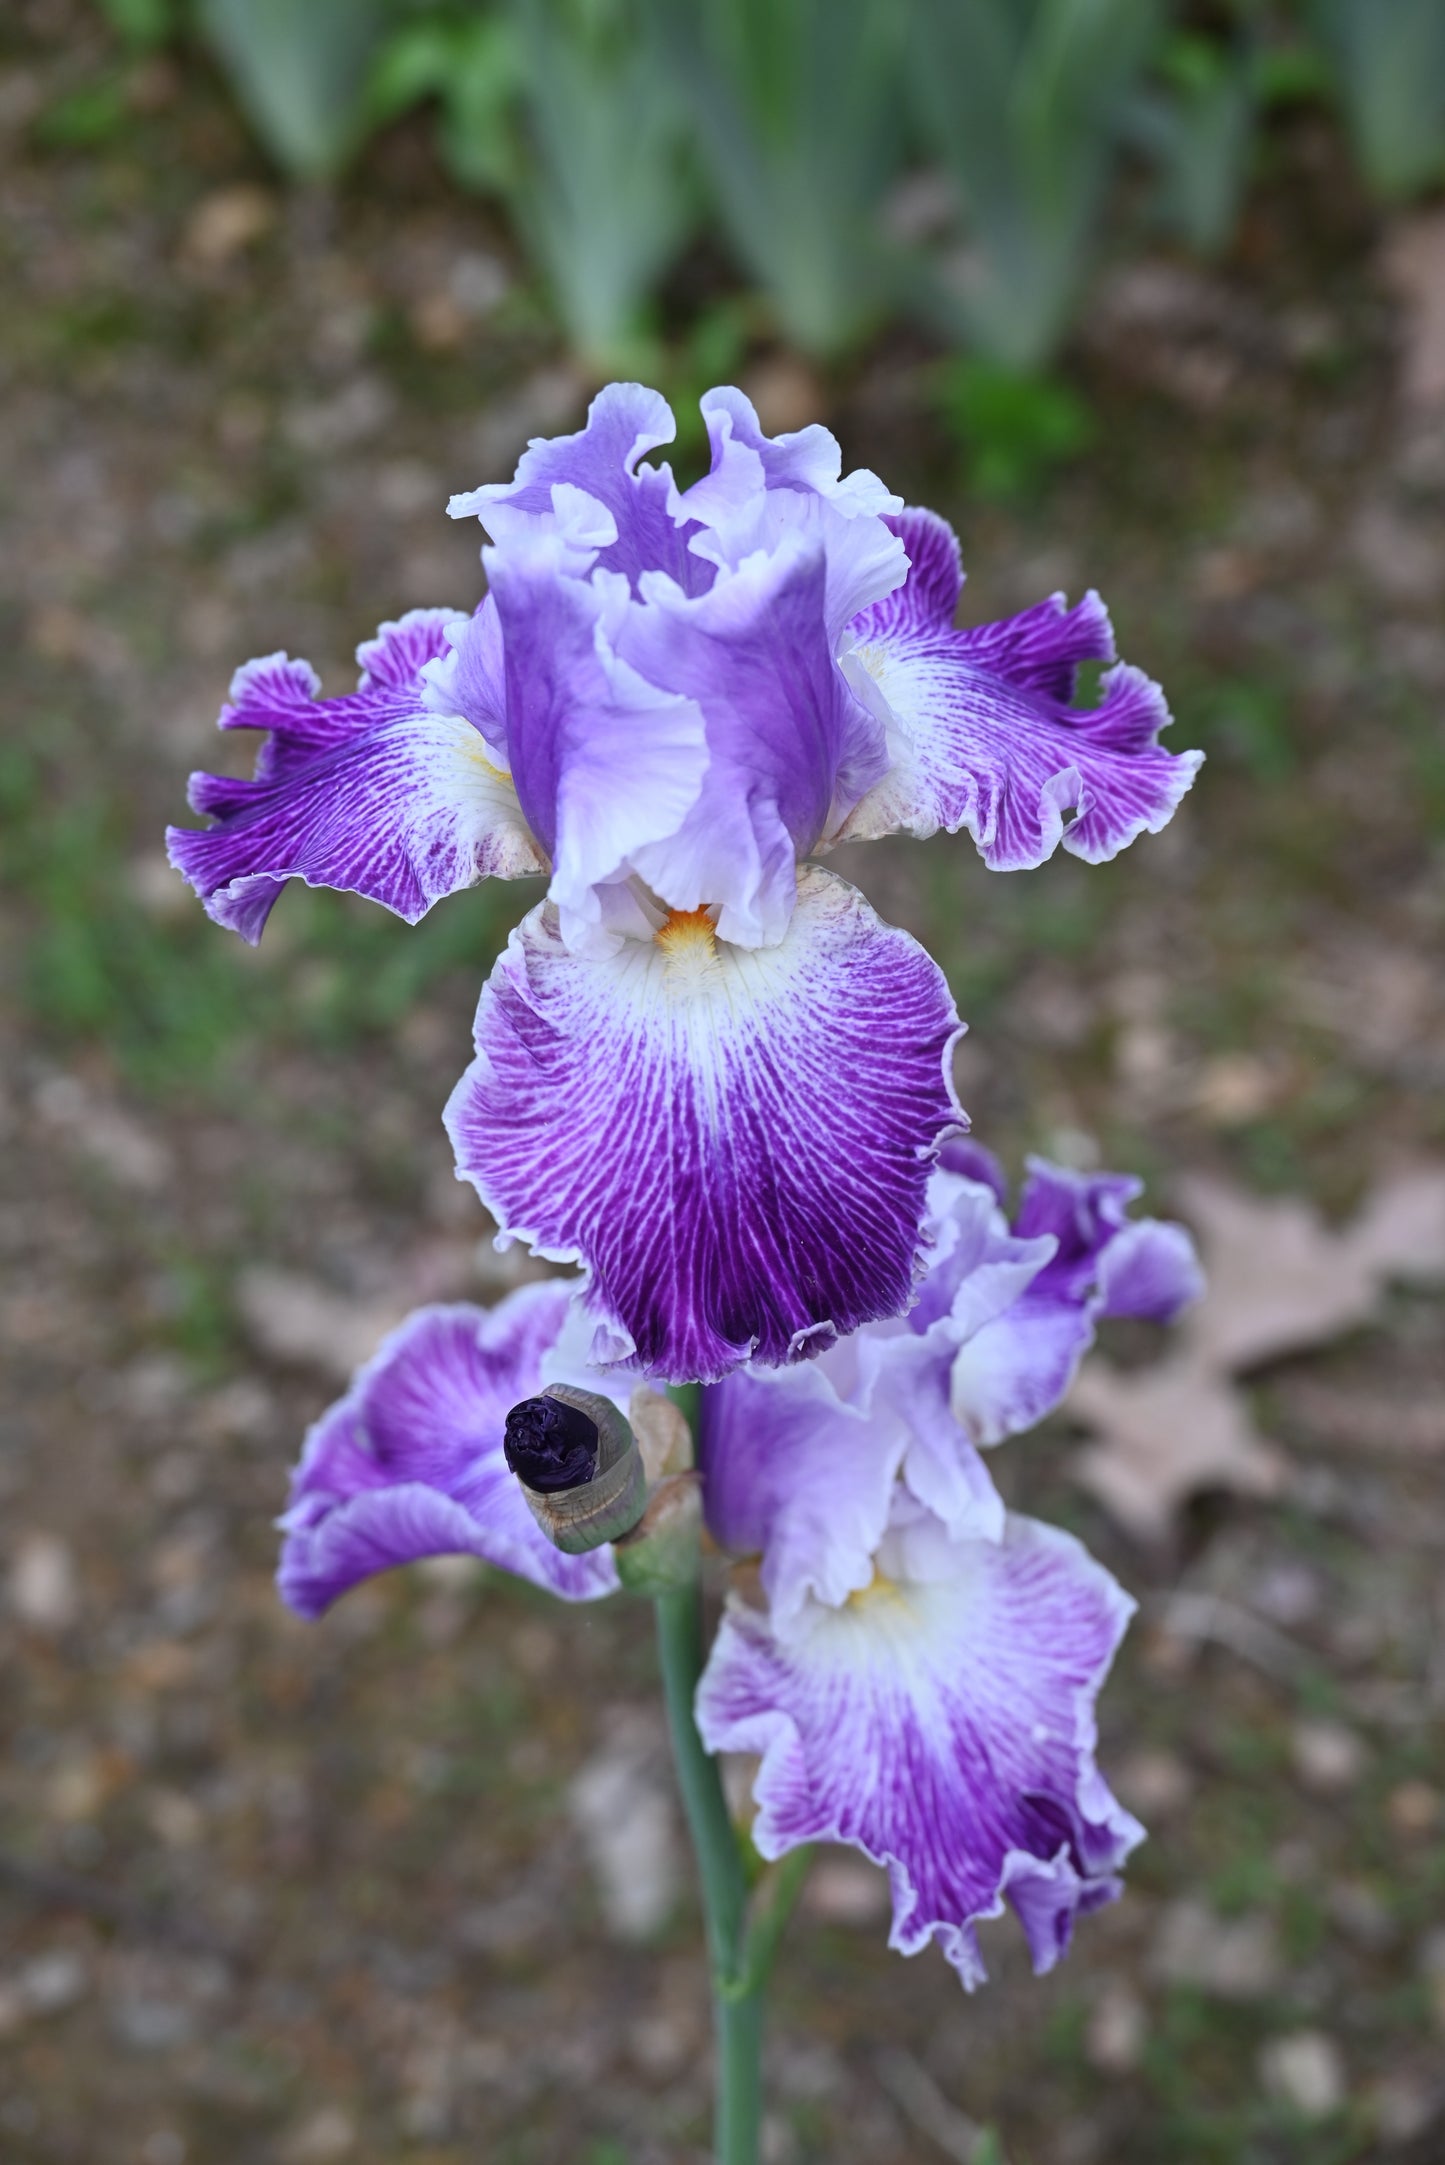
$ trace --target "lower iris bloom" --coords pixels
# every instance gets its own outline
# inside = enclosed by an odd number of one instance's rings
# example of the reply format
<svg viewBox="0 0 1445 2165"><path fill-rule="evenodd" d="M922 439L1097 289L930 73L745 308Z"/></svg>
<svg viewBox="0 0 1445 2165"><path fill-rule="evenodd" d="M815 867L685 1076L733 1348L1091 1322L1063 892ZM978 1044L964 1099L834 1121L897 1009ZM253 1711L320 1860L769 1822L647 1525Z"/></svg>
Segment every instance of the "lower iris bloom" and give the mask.
<svg viewBox="0 0 1445 2165"><path fill-rule="evenodd" d="M275 654L240 671L221 725L264 733L254 779L194 776L191 801L214 825L170 832L171 855L214 917L255 941L288 878L357 891L414 922L440 898L483 878L546 874L547 898L520 923L481 997L474 1060L448 1110L459 1165L510 1238L583 1269L591 1358L676 1380L715 1381L747 1360L786 1365L906 1306L922 1263L929 1170L941 1142L961 1129L948 1063L959 1025L942 974L910 937L880 921L855 889L811 862L841 839L967 828L990 866L1024 868L1061 846L1095 862L1168 821L1199 760L1158 747L1167 712L1156 686L1122 664L1106 671L1096 706L1073 704L1078 666L1114 659L1108 615L1093 594L1070 610L1058 596L1000 624L953 628L962 574L952 533L929 512L909 511L867 471L843 475L837 443L819 426L770 440L736 390L706 394L710 471L686 490L644 455L674 436L673 416L657 393L625 383L601 392L577 435L532 443L513 478L452 501L487 526L487 594L472 613L417 610L362 648L359 690L323 700L309 665Z"/></svg>
<svg viewBox="0 0 1445 2165"><path fill-rule="evenodd" d="M894 1900L893 1945L910 1953L934 1938L969 1986L984 1976L974 1926L1012 1904L1040 1969L1064 1951L1075 1917L1117 1893L1119 1867L1142 1831L1112 1798L1094 1763L1094 1703L1132 1605L1071 1536L1005 1511L977 1447L1032 1424L1060 1398L1099 1315L1131 1312L1165 1320L1199 1290L1194 1254L1180 1229L1125 1216L1134 1184L1035 1163L1011 1226L1000 1201L997 1167L973 1146L950 1146L956 1161L931 1175L926 1230L933 1261L907 1316L863 1328L800 1368L739 1371L701 1393L703 1503L714 1542L746 1566L722 1621L697 1698L698 1725L709 1748L756 1754L754 1842L768 1858L815 1839L852 1843L889 1868ZM285 1519L280 1589L301 1613L314 1616L362 1576L430 1553L474 1553L571 1599L594 1599L618 1583L610 1549L568 1557L549 1547L507 1470L507 1411L551 1382L582 1382L619 1400L620 1384L578 1366L589 1329L566 1281L516 1293L491 1312L464 1307L423 1310L396 1334L309 1436Z"/></svg>

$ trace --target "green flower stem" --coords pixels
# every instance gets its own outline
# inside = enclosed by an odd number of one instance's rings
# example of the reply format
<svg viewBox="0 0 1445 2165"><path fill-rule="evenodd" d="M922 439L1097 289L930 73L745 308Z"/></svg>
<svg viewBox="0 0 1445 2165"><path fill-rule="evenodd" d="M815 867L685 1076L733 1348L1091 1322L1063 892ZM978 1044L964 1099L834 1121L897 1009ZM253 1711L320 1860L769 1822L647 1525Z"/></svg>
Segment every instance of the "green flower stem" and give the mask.
<svg viewBox="0 0 1445 2165"><path fill-rule="evenodd" d="M693 1704L703 1656L700 1594L695 1587L660 1595L655 1602L665 1701L678 1778L700 1875L712 1978L717 2064L715 2165L757 2165L761 2115L761 2054L764 2014L763 1993L782 1931L810 1861L807 1851L792 1852L772 1879L770 1897L750 1926L747 1878L714 1758L705 1750L694 1719Z"/></svg>
<svg viewBox="0 0 1445 2165"><path fill-rule="evenodd" d="M702 1633L699 1595L695 1586L664 1594L656 1598L659 1652L667 1714L679 1784L700 1873L710 1957L714 1976L726 1982L737 1973L747 1891L742 1861L714 1759L705 1750L694 1719L693 1701L702 1666Z"/></svg>
<svg viewBox="0 0 1445 2165"><path fill-rule="evenodd" d="M760 1993L765 1989L784 1930L814 1860L815 1852L813 1845L803 1845L787 1853L768 1878L765 1900L755 1907L745 1935L740 1971L730 1987L736 1997Z"/></svg>

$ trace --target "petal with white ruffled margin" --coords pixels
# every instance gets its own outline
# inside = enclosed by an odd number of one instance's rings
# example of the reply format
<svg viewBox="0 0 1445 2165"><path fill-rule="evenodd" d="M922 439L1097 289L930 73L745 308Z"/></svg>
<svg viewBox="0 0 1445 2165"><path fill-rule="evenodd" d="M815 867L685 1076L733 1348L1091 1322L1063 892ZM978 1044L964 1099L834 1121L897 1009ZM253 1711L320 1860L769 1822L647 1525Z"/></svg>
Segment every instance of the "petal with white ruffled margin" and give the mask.
<svg viewBox="0 0 1445 2165"><path fill-rule="evenodd" d="M752 1840L769 1860L812 1840L850 1843L889 1870L893 1903L892 1947L912 1954L934 1939L969 1989L986 1978L975 1925L1014 1904L1037 1971L1049 1970L1068 1946L1074 1919L1118 1894L1118 1870L1144 1830L1113 1799L1096 1767L1094 1702L1134 1605L1072 1537L1035 1521L1009 1516L1003 1540L954 1542L905 1504L884 1544L873 1584L836 1608L813 1602L785 1634L734 1598L722 1622L696 1697L698 1726L709 1750L759 1754Z"/></svg>
<svg viewBox="0 0 1445 2165"><path fill-rule="evenodd" d="M854 643L843 662L852 684L888 725L892 770L859 804L842 827L841 839L867 839L902 829L919 837L967 827L990 868L1023 869L1041 864L1059 845L1088 862L1108 861L1143 831L1156 832L1168 822L1202 762L1202 752L1168 753L1156 741L1171 717L1158 685L1122 662L1104 672L1098 705L1085 711L1070 704L1079 663L1113 660L1113 636L1106 610L1093 592L1071 610L1060 595L1004 621L964 631L952 626L963 577L956 538L936 514L912 509L891 521L907 548L911 569L903 587L863 612L851 626Z"/></svg>
<svg viewBox="0 0 1445 2165"><path fill-rule="evenodd" d="M489 759L487 744L469 721L426 708L421 671L448 648L446 632L457 612L417 609L357 650L363 671L357 693L323 700L311 665L278 654L247 664L237 673L219 726L267 731L252 781L202 773L191 776L190 805L215 821L207 830L168 829L169 859L192 884L211 917L255 944L287 879L361 893L414 924L441 898L489 876L512 878L546 868L523 817L509 776Z"/></svg>
<svg viewBox="0 0 1445 2165"><path fill-rule="evenodd" d="M484 989L476 1020L477 1055L445 1113L461 1176L472 1181L502 1231L552 1260L580 1262L589 1276L583 1304L596 1326L591 1358L659 1373L671 1381L713 1381L752 1356L764 1364L787 1364L871 1319L907 1308L919 1263L929 1166L940 1139L962 1121L948 1075L959 1024L942 973L910 936L884 924L847 883L808 867L786 937L775 947L750 951L719 942L706 912L672 914L649 941L629 939L604 962L569 953L549 904L523 920Z"/></svg>
<svg viewBox="0 0 1445 2165"><path fill-rule="evenodd" d="M617 1583L610 1547L571 1557L555 1549L536 1525L502 1451L509 1408L560 1376L555 1348L566 1333L572 1288L551 1282L520 1289L490 1311L466 1305L425 1308L408 1318L309 1433L281 1524L285 1537L277 1582L287 1603L305 1617L317 1617L349 1587L380 1571L429 1555L475 1555L570 1600L593 1600L613 1591Z"/></svg>

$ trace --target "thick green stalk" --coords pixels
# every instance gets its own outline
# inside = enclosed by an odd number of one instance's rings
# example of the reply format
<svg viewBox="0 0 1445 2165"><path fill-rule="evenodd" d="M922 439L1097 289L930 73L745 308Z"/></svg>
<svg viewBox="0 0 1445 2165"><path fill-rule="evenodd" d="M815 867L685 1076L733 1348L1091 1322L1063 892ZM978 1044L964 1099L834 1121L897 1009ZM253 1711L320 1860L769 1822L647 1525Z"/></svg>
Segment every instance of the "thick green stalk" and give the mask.
<svg viewBox="0 0 1445 2165"><path fill-rule="evenodd" d="M701 1879L710 1957L715 1980L727 1983L737 1972L747 1891L740 1853L714 1759L705 1750L694 1719L693 1701L702 1666L702 1632L699 1591L694 1587L660 1595L655 1602L664 1695L678 1780Z"/></svg>
<svg viewBox="0 0 1445 2165"><path fill-rule="evenodd" d="M705 1750L694 1719L693 1701L702 1665L701 1605L696 1587L656 1598L659 1648L665 1699L678 1778L700 1875L711 1968L717 2062L715 2165L757 2165L761 2117L761 2058L764 1986L792 1894L773 1904L749 1933L746 1876L715 1760ZM794 1893L802 1873L795 1868L790 1884Z"/></svg>

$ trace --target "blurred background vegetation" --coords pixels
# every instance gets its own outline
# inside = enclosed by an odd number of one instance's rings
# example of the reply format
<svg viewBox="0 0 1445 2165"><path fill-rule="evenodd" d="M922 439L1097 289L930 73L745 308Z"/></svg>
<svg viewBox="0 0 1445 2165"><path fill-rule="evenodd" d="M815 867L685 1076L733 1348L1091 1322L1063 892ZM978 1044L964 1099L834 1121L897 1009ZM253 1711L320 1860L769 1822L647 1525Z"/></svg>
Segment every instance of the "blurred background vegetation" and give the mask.
<svg viewBox="0 0 1445 2165"><path fill-rule="evenodd" d="M977 480L1002 489L1081 444L1086 412L1049 374L1107 243L1113 258L1170 236L1196 257L1216 260L1231 247L1251 187L1269 172L1279 121L1310 107L1329 114L1375 200L1396 205L1433 188L1445 174L1445 7L1433 0L875 0L204 0L100 0L129 55L188 45L211 53L269 157L292 179L323 186L364 160L377 133L418 107L433 115L436 154L452 183L503 208L574 354L591 374L658 376L682 393L732 371L749 341L772 336L821 365L840 364L890 319L913 319L941 335L957 356L937 373L939 413L976 449ZM80 83L39 120L54 145L91 145L126 125L123 59L112 72ZM679 298L670 282L681 258L704 237L727 261L725 290Z"/></svg>

